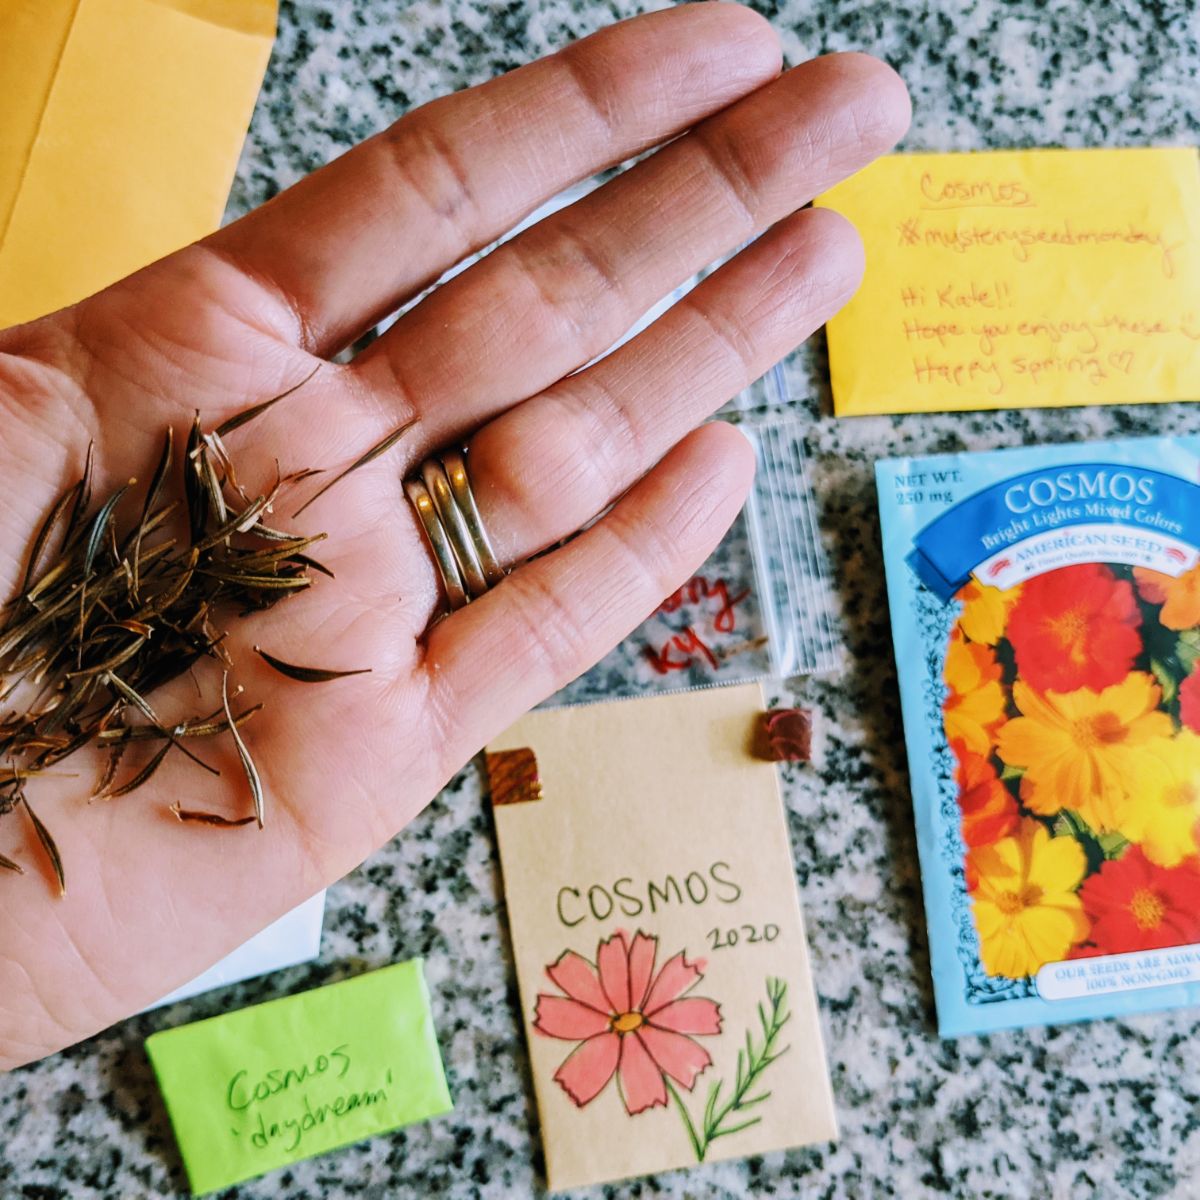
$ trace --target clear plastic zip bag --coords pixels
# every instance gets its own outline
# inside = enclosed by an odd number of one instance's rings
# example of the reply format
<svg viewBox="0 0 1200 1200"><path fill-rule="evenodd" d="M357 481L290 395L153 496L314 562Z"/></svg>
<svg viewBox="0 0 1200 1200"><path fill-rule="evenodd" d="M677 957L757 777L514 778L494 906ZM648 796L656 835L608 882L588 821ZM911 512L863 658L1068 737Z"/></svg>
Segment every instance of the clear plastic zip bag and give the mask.
<svg viewBox="0 0 1200 1200"><path fill-rule="evenodd" d="M755 447L758 463L754 485L746 506L712 556L693 577L597 665L549 699L545 704L555 706L832 671L841 661L835 606L819 537L803 439L807 416L788 413L783 371L778 366L724 409Z"/></svg>

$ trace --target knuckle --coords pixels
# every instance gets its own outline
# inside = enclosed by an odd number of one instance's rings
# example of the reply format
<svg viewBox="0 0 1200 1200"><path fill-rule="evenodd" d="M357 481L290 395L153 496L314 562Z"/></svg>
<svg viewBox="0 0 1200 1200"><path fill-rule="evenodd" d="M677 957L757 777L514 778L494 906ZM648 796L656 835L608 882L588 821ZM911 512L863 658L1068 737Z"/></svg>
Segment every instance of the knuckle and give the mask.
<svg viewBox="0 0 1200 1200"><path fill-rule="evenodd" d="M444 129L440 116L440 102L435 101L398 122L379 136L388 161L406 188L436 220L449 226L453 232L470 245L475 246L479 240L479 209L470 173L454 140Z"/></svg>
<svg viewBox="0 0 1200 1200"><path fill-rule="evenodd" d="M760 187L757 170L746 156L737 138L717 135L709 129L702 128L693 132L694 144L701 155L704 163L733 213L742 225L741 236L748 237L757 230L759 223L756 213L760 206Z"/></svg>
<svg viewBox="0 0 1200 1200"><path fill-rule="evenodd" d="M513 240L509 245L512 267L543 312L557 319L577 346L588 353L607 338L619 336L624 328L623 319L627 308L625 288L620 273L607 256L600 241L573 227L568 217L550 218L545 225Z"/></svg>
<svg viewBox="0 0 1200 1200"><path fill-rule="evenodd" d="M511 610L520 632L526 655L533 657L555 687L570 681L589 665L595 656L584 623L569 599L570 589L552 587L537 567L514 573L504 582L511 592Z"/></svg>
<svg viewBox="0 0 1200 1200"><path fill-rule="evenodd" d="M570 443L560 451L563 467L581 472L576 482L586 485L592 513L608 502L648 465L645 435L630 408L614 390L597 377L584 377L573 383L571 391L555 398L566 416L565 427L571 430Z"/></svg>
<svg viewBox="0 0 1200 1200"><path fill-rule="evenodd" d="M717 308L707 306L685 295L678 303L697 320L709 338L719 346L733 363L738 377L746 381L757 376L758 372L756 364L758 356L756 341L746 330L741 322L730 317Z"/></svg>
<svg viewBox="0 0 1200 1200"><path fill-rule="evenodd" d="M556 58L566 79L584 109L600 127L606 138L615 138L619 131L620 120L617 96L610 84L610 74L603 59L597 64L594 44L591 55L578 49L577 44L562 50Z"/></svg>

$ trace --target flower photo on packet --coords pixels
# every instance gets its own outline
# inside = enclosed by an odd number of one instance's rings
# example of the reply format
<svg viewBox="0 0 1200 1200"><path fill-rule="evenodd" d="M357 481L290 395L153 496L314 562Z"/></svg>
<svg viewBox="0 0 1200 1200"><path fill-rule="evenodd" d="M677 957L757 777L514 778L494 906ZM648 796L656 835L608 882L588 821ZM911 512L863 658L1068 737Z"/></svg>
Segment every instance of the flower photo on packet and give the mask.
<svg viewBox="0 0 1200 1200"><path fill-rule="evenodd" d="M1200 636L1200 567L1175 578L1147 569L1086 563L1053 570L1005 592L972 582L959 594L963 606L946 659L947 730L961 727L960 709L973 703L979 734L975 745L951 738L967 854L965 867L983 966L989 975L1027 977L1054 960L1163 948L1200 941L1200 875L1196 835L1200 809L1200 735L1182 719L1180 690L1194 675L1196 650L1190 639ZM964 673L964 655L982 664Z"/></svg>
<svg viewBox="0 0 1200 1200"><path fill-rule="evenodd" d="M878 472L889 586L927 904L940 1030L947 1034L1164 1007L1200 1001L1200 488L1195 483L1200 441L1186 438L1023 450L881 463Z"/></svg>

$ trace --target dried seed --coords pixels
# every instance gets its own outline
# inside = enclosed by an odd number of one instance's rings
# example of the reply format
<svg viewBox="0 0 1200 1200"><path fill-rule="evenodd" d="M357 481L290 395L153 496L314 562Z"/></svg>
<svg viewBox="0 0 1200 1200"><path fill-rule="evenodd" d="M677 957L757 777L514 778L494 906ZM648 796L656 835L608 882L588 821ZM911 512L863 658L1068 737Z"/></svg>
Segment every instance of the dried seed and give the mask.
<svg viewBox="0 0 1200 1200"><path fill-rule="evenodd" d="M21 799L34 828L39 841L52 867L58 883L60 897L65 894L65 874L60 853L53 837L30 805L28 799L22 795Z"/></svg>
<svg viewBox="0 0 1200 1200"><path fill-rule="evenodd" d="M325 364L323 362L317 364L307 376L294 386L274 397L250 408L228 419L216 428L217 437L223 438L235 430L252 421L280 401L292 395L311 380Z"/></svg>
<svg viewBox="0 0 1200 1200"><path fill-rule="evenodd" d="M220 776L220 771L202 760L179 742L169 729L164 726L153 709L143 697L113 672L109 671L104 677L105 681L136 707L172 744L177 746L186 756L211 773Z"/></svg>
<svg viewBox="0 0 1200 1200"><path fill-rule="evenodd" d="M300 516L304 511L331 488L355 471L380 457L391 449L416 422L418 418L413 418L390 433L349 466L324 485L293 514L293 519Z"/></svg>
<svg viewBox="0 0 1200 1200"><path fill-rule="evenodd" d="M56 526L62 519L68 506L77 498L82 486L81 480L63 492L44 521L33 541L30 551L25 574L20 589L20 593L26 593L30 589L41 556Z"/></svg>
<svg viewBox="0 0 1200 1200"><path fill-rule="evenodd" d="M240 734L229 704L228 687L228 671L222 674L222 701L228 727L235 744L252 793L257 824L261 830L264 825L264 795L260 777L252 758Z"/></svg>
<svg viewBox="0 0 1200 1200"><path fill-rule="evenodd" d="M139 566L142 543L150 525L152 513L161 493L173 462L174 433L172 427L168 426L165 437L163 449L145 496L142 513L133 542L131 558L131 569L132 577L131 590L135 603L138 599L139 581Z"/></svg>
<svg viewBox="0 0 1200 1200"><path fill-rule="evenodd" d="M255 645L254 650L265 662L278 672L296 681L308 683L324 682L340 678L371 672L372 668L364 668L344 670L331 670L297 665L286 662L262 650L259 646Z"/></svg>
<svg viewBox="0 0 1200 1200"><path fill-rule="evenodd" d="M118 731L120 736L119 742L110 749L105 767L92 791L93 798L104 793L112 782L134 731L130 726Z"/></svg>
<svg viewBox="0 0 1200 1200"><path fill-rule="evenodd" d="M159 767L175 743L170 740L164 742L144 767L134 776L124 784L104 793L104 798L109 799L115 798L129 794L147 782Z"/></svg>
<svg viewBox="0 0 1200 1200"><path fill-rule="evenodd" d="M182 822L195 822L222 827L239 827L255 822L255 816L249 816L235 819L226 817L215 813L182 809L177 802L170 807L170 811Z"/></svg>

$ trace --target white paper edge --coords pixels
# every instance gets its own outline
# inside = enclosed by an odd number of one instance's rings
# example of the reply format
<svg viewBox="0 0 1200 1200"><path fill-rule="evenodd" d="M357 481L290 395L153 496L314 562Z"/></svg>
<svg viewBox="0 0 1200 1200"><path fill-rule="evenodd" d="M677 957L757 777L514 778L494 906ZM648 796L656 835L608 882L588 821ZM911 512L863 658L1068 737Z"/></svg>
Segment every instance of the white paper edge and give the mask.
<svg viewBox="0 0 1200 1200"><path fill-rule="evenodd" d="M319 955L326 893L321 891L274 922L194 979L176 989L142 1011L148 1011L226 985L314 959Z"/></svg>

